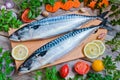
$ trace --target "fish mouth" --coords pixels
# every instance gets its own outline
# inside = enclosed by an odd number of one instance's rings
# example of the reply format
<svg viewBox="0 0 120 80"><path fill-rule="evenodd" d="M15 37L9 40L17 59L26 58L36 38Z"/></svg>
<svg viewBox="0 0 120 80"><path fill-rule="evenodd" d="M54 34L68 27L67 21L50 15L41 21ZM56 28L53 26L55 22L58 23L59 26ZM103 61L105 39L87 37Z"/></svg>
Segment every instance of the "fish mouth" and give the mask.
<svg viewBox="0 0 120 80"><path fill-rule="evenodd" d="M27 68L21 67L18 69L18 74L22 74L29 73L31 71Z"/></svg>

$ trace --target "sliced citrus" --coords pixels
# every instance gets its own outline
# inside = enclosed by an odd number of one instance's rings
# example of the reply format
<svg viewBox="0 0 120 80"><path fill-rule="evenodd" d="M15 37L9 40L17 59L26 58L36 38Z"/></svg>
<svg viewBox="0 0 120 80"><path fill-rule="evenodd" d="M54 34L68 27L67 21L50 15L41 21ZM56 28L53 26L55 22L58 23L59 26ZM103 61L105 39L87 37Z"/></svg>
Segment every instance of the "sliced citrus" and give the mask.
<svg viewBox="0 0 120 80"><path fill-rule="evenodd" d="M97 58L98 57L100 53L100 49L98 45L94 43L89 43L85 45L84 49L84 53L86 57L93 59L93 58Z"/></svg>
<svg viewBox="0 0 120 80"><path fill-rule="evenodd" d="M105 46L103 42L100 40L96 40L92 41L92 42L97 44L100 48L100 55L102 55L103 54L105 50Z"/></svg>
<svg viewBox="0 0 120 80"><path fill-rule="evenodd" d="M22 45L17 45L17 46L13 48L12 53L12 57L17 60L25 60L28 56L28 48L26 46Z"/></svg>

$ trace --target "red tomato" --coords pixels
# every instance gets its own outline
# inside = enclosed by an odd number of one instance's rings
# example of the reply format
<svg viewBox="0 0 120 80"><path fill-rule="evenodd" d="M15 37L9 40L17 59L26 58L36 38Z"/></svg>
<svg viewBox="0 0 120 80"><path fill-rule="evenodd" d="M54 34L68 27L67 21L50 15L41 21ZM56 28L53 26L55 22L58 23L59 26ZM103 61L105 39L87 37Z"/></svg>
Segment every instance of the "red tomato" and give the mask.
<svg viewBox="0 0 120 80"><path fill-rule="evenodd" d="M82 62L77 62L74 66L75 71L79 74L83 75L88 73L90 69L90 67L86 62L80 61Z"/></svg>
<svg viewBox="0 0 120 80"><path fill-rule="evenodd" d="M66 64L62 66L60 70L60 75L63 79L64 78L68 75L69 71L69 68L67 64Z"/></svg>
<svg viewBox="0 0 120 80"><path fill-rule="evenodd" d="M22 13L21 18L23 22L29 22L27 23L34 21L28 18L28 14L30 10L31 9L27 9Z"/></svg>

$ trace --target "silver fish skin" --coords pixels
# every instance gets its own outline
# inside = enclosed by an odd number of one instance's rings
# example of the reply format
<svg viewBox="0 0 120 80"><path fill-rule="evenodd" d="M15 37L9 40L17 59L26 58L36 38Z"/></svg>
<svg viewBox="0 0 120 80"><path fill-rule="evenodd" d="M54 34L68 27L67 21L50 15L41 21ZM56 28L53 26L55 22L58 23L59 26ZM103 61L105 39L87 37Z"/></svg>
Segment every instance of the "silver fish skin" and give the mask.
<svg viewBox="0 0 120 80"><path fill-rule="evenodd" d="M87 22L91 20L98 19L103 20L103 17L107 14L103 13L105 14L100 14L103 16L88 16L77 14L68 14L54 17L46 18L33 22L23 27L16 31L12 34L9 37L10 40L15 41L25 41L29 40L44 39L49 38L57 35L71 31L81 26Z"/></svg>
<svg viewBox="0 0 120 80"><path fill-rule="evenodd" d="M100 26L96 26L92 27L86 28L75 30L64 35L44 45L34 52L24 63L20 66L18 70L20 74L27 73L35 70L40 69L40 67L47 64L52 63L57 60L59 59L70 52L72 50L82 43L83 39L84 40L90 35L97 30Z"/></svg>

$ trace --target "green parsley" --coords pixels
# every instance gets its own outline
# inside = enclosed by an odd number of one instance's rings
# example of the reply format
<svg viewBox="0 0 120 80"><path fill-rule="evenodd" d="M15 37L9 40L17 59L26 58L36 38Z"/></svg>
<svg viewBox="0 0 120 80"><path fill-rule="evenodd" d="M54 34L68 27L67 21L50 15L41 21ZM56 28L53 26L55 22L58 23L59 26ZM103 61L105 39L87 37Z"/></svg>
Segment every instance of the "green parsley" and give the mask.
<svg viewBox="0 0 120 80"><path fill-rule="evenodd" d="M113 80L119 80L120 78L120 70L116 70L118 71L114 71L113 77L114 75Z"/></svg>
<svg viewBox="0 0 120 80"><path fill-rule="evenodd" d="M18 13L20 13L19 16L21 16L23 11L28 8L30 9L30 11L28 15L28 16L30 19L34 19L39 16L41 11L40 7L42 6L42 2L39 0L33 0L35 1L31 0L24 0L20 1L16 0L18 1L15 0L14 1L18 7L20 12Z"/></svg>
<svg viewBox="0 0 120 80"><path fill-rule="evenodd" d="M11 78L11 74L14 70L14 66L12 66L13 62L13 59L12 61L10 54L12 54L8 51L4 51L4 53L1 47L0 49L0 56L1 54L0 61L0 80L13 80Z"/></svg>
<svg viewBox="0 0 120 80"><path fill-rule="evenodd" d="M46 79L44 80L66 80L64 79L59 76L59 72L57 70L55 66L51 68L46 68L45 73L46 71L45 76Z"/></svg>
<svg viewBox="0 0 120 80"><path fill-rule="evenodd" d="M111 71L116 69L116 64L112 58L112 56L108 56L108 54L104 59L103 57L103 62L105 69L106 73L112 74L111 73Z"/></svg>
<svg viewBox="0 0 120 80"><path fill-rule="evenodd" d="M119 32L115 34L117 35L110 41L108 41L105 43L112 47L112 52L116 51L120 49L120 32Z"/></svg>
<svg viewBox="0 0 120 80"><path fill-rule="evenodd" d="M53 6L54 6L54 5L56 1L57 0L43 0L44 5L45 4L49 4Z"/></svg>
<svg viewBox="0 0 120 80"><path fill-rule="evenodd" d="M23 23L21 21L14 17L12 17L13 15L12 16L12 11L7 11L3 9L0 11L0 31L3 31L8 32L9 30L9 28L17 28Z"/></svg>
<svg viewBox="0 0 120 80"><path fill-rule="evenodd" d="M83 76L82 75L76 74L73 79L74 80L84 80Z"/></svg>
<svg viewBox="0 0 120 80"><path fill-rule="evenodd" d="M117 56L116 56L115 60L116 62L120 61L120 54Z"/></svg>
<svg viewBox="0 0 120 80"><path fill-rule="evenodd" d="M36 71L35 73L34 80L41 80L39 79L42 73L40 72L42 71Z"/></svg>
<svg viewBox="0 0 120 80"><path fill-rule="evenodd" d="M103 75L99 73L90 72L88 73L86 78L88 78L85 80L113 80L112 77L113 76L107 75L103 76Z"/></svg>

